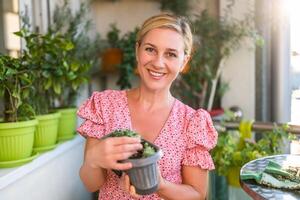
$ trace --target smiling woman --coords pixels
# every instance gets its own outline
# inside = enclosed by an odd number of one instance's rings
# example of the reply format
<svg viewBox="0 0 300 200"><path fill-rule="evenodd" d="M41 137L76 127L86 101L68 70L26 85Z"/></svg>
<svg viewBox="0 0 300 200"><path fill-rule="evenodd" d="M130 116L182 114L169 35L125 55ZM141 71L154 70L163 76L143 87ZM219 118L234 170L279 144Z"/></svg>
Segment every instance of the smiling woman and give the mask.
<svg viewBox="0 0 300 200"><path fill-rule="evenodd" d="M217 134L208 113L202 109L195 110L173 97L169 88L189 59L192 45L192 34L188 23L184 18L166 14L161 14L152 17L145 21L138 33L136 47L136 59L141 81L137 88L122 91L108 90L101 92L94 92L90 98L82 104L78 111L78 115L86 121L78 128L78 132L87 138L84 162L80 170L80 175L83 182L90 192L100 190L98 199L129 199L138 198L147 200L154 199L206 199L208 171L215 168L209 152L216 144ZM135 187L130 184L129 176L124 173L120 179L112 170L120 170L124 172L135 166L130 162L118 162L121 160L125 160L142 148L141 138L131 138L127 137L111 138L104 137L115 130L128 129L137 132L143 139L157 145L163 152L163 157L158 162L159 186L153 194L143 196L137 195Z"/></svg>
<svg viewBox="0 0 300 200"><path fill-rule="evenodd" d="M137 44L137 56L138 70L141 77L142 82L142 86L155 90L164 88L169 90L172 83L183 68L189 59L189 55L184 55L184 44L181 35L175 31L170 29L162 28L157 28L148 32L146 36L144 36L143 41Z"/></svg>

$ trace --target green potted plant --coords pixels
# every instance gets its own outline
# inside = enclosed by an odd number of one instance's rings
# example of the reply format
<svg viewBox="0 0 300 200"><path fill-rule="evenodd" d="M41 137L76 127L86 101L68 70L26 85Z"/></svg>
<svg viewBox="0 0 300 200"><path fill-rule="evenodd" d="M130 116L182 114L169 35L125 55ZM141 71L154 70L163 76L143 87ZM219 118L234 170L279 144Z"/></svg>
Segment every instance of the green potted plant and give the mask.
<svg viewBox="0 0 300 200"><path fill-rule="evenodd" d="M34 111L30 105L25 101L29 98L29 94L32 89L32 84L35 79L34 74L27 64L24 57L17 58L13 58L7 55L0 54L0 96L4 101L4 108L3 119L1 119L0 128L0 168L5 167L14 167L30 161L35 158L38 154L33 154L34 134L37 125L37 121L34 117Z"/></svg>
<svg viewBox="0 0 300 200"><path fill-rule="evenodd" d="M94 39L88 38L88 33L92 26L91 20L87 16L88 9L87 4L82 3L79 10L74 13L71 10L69 1L65 0L62 6L57 5L53 17L53 22L47 31L53 34L58 33L73 44L73 48L66 52L66 62L68 66L63 75L65 81L60 85L63 89L60 94L55 96L55 100L56 104L54 106L57 111L61 113L61 117L59 121L58 134L58 140L61 141L70 139L75 136L76 120L76 100L81 88L80 88L83 84L88 82L92 68L100 64L96 61L98 60L98 55L102 48L99 34Z"/></svg>
<svg viewBox="0 0 300 200"><path fill-rule="evenodd" d="M135 187L137 194L146 195L150 194L156 191L158 187L159 181L158 179L157 162L162 156L162 152L159 147L146 140L142 139L141 143L143 144L143 149L139 150L138 152L127 159L120 161L121 162L131 162L133 166L131 169L124 171L129 175L131 183ZM117 130L103 137L102 139L109 137L120 137L124 136L131 137L140 137L139 133L129 130ZM118 175L120 175L120 171L113 171Z"/></svg>
<svg viewBox="0 0 300 200"><path fill-rule="evenodd" d="M252 160L262 157L282 153L283 140L292 140L295 136L287 132L288 126L279 127L275 127L272 131L266 131L262 134L262 138L257 141L251 140L251 131L246 131L240 126L241 131L231 131L223 132L219 133L218 141L217 146L213 149L212 154L213 159L216 166L216 171L218 175L226 176L229 184L236 187L239 187L239 172L242 166L246 163Z"/></svg>
<svg viewBox="0 0 300 200"><path fill-rule="evenodd" d="M35 134L34 151L41 152L53 149L57 144L58 123L59 121L60 113L53 111L55 96L61 94L63 90L62 86L66 80L65 78L65 74L69 67L69 64L67 60L67 52L73 48L73 44L62 36L58 34L47 33L43 35L41 34L30 32L28 28L24 27L16 34L26 41L26 49L22 50L25 57L35 74L36 78L33 84L34 89L31 95L30 102L36 112L39 123Z"/></svg>
<svg viewBox="0 0 300 200"><path fill-rule="evenodd" d="M102 71L106 73L113 73L117 71L118 67L121 63L123 58L123 53L119 45L120 39L120 31L117 27L116 24L111 24L110 26L110 30L107 32L106 37L107 46L102 54L101 72Z"/></svg>

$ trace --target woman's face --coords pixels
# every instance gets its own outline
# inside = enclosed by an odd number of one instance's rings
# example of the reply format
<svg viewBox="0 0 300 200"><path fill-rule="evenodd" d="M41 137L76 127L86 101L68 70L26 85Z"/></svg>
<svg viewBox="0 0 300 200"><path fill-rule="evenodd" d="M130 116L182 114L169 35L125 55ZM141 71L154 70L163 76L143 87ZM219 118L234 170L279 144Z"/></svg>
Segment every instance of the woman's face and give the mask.
<svg viewBox="0 0 300 200"><path fill-rule="evenodd" d="M140 75L142 83L145 86L149 89L154 90L169 89L172 83L183 68L187 62L189 58L184 53L184 42L182 36L174 30L165 28L156 28L158 29L153 29L146 34L141 42L141 44L136 46L136 54L138 67L138 71Z"/></svg>

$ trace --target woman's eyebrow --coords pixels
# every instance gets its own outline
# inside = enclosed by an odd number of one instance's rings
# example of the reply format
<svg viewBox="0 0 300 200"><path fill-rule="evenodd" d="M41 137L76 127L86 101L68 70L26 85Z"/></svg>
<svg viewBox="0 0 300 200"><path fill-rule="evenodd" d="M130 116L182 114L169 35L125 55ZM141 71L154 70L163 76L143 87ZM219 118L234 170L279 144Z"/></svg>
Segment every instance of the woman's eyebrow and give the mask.
<svg viewBox="0 0 300 200"><path fill-rule="evenodd" d="M167 48L168 51L178 52L178 50L177 49Z"/></svg>
<svg viewBox="0 0 300 200"><path fill-rule="evenodd" d="M151 43L144 43L144 45L148 45L153 47L157 47Z"/></svg>

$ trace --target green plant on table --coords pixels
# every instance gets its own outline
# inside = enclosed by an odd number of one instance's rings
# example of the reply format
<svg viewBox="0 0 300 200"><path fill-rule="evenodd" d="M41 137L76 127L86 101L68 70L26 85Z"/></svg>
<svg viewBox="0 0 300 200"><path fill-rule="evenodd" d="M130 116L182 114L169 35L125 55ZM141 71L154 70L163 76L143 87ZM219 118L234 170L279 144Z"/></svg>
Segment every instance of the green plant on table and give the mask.
<svg viewBox="0 0 300 200"><path fill-rule="evenodd" d="M18 58L14 58L10 56L0 54L0 97L4 99L4 118L3 122L14 122L26 120L29 120L33 118L35 113L32 107L26 101L29 97L29 95L32 89L32 84L35 79L33 71L31 71L23 57Z"/></svg>
<svg viewBox="0 0 300 200"><path fill-rule="evenodd" d="M283 140L290 140L296 137L288 132L288 125L285 125L281 127L274 126L276 127L271 131L267 131L263 133L262 138L256 141L242 137L239 131L231 131L223 132L219 133L218 142L216 147L212 151L212 155L214 162L216 166L216 172L220 175L227 176L230 168L236 167L240 168L246 163L252 160L262 157L282 153Z"/></svg>

